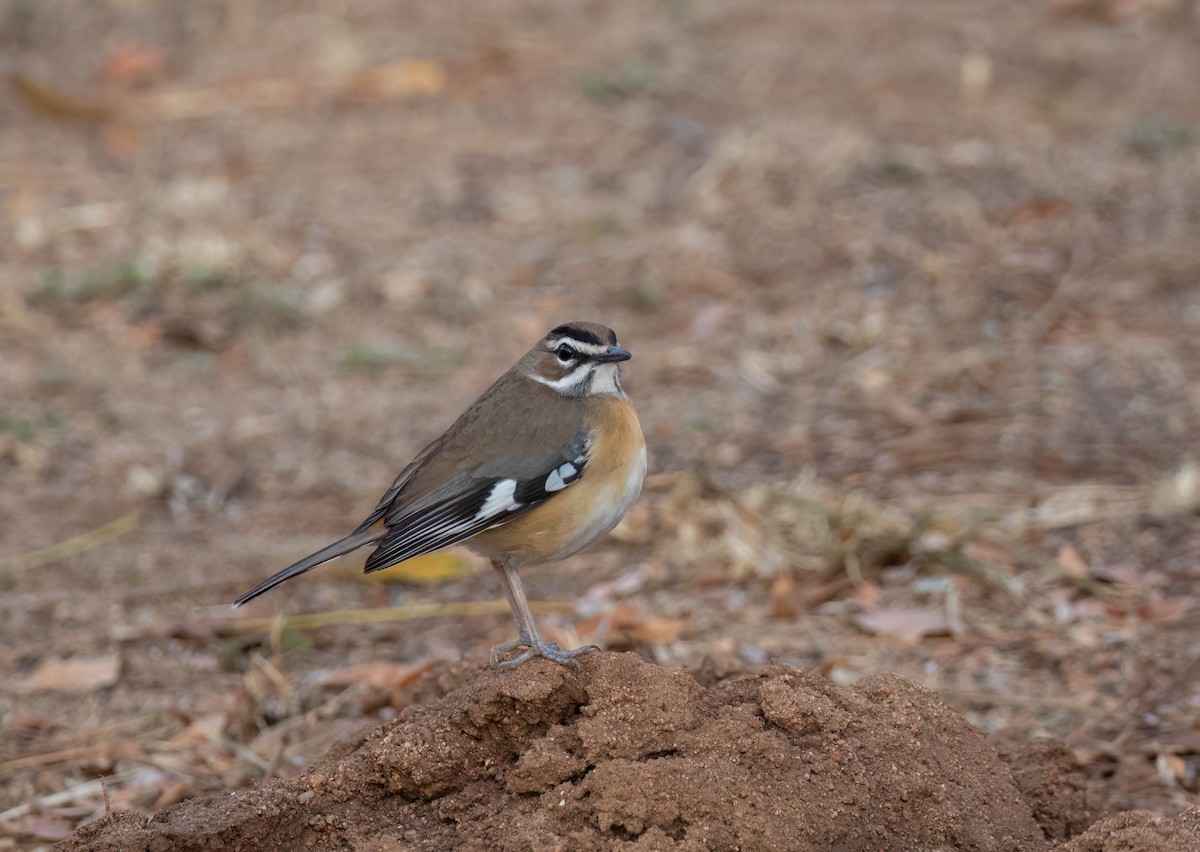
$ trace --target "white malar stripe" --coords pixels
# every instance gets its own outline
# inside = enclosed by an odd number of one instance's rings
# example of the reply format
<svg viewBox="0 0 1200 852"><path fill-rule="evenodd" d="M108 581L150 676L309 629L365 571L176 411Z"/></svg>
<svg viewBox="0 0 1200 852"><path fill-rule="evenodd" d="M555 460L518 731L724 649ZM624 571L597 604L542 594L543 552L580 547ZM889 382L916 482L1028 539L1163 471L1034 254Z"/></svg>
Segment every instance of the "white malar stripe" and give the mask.
<svg viewBox="0 0 1200 852"><path fill-rule="evenodd" d="M534 373L528 373L529 377L565 395L569 395L569 391L586 380L591 368L589 364L583 363L564 376L556 380L551 380Z"/></svg>
<svg viewBox="0 0 1200 852"><path fill-rule="evenodd" d="M509 512L521 505L514 498L517 481L512 479L506 479L496 482L488 496L475 516L475 520L481 520Z"/></svg>

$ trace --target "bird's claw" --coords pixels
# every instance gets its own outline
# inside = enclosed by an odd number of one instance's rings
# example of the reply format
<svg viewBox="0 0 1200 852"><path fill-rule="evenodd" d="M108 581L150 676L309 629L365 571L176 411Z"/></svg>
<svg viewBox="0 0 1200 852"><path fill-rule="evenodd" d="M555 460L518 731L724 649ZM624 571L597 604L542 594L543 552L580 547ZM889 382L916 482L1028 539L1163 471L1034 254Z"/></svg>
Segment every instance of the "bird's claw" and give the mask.
<svg viewBox="0 0 1200 852"><path fill-rule="evenodd" d="M491 652L489 659L489 664L491 668L496 668L501 658L509 652L518 648L530 648L534 643L524 631L521 631L518 639L503 644L494 648Z"/></svg>
<svg viewBox="0 0 1200 852"><path fill-rule="evenodd" d="M523 634L519 639L497 647L491 652L490 661L492 668L499 669L512 668L530 659L540 656L557 663L579 668L577 657L594 650L599 650L598 646L588 645L571 650L562 650L557 643L550 642L532 641ZM524 652L510 659L498 660L506 653L520 647L527 648Z"/></svg>

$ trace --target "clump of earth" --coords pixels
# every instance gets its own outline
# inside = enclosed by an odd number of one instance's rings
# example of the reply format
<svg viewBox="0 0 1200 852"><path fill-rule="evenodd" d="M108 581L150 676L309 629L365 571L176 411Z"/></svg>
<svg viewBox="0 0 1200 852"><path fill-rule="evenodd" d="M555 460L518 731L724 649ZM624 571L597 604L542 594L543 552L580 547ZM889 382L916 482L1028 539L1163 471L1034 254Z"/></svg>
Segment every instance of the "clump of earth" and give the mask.
<svg viewBox="0 0 1200 852"><path fill-rule="evenodd" d="M628 843L637 849L940 850L1176 850L1200 847L1200 808L1171 820L1139 812L1108 817L1094 825L1082 774L1066 747L1051 741L993 743L931 693L895 675L877 675L845 687L782 665L726 680L659 668L632 654L592 653L576 669L537 659L513 669L481 672L435 703L414 707L358 741L341 743L303 777L275 780L250 790L185 801L149 819L119 812L83 828L59 847L64 850L353 849L610 849Z"/></svg>

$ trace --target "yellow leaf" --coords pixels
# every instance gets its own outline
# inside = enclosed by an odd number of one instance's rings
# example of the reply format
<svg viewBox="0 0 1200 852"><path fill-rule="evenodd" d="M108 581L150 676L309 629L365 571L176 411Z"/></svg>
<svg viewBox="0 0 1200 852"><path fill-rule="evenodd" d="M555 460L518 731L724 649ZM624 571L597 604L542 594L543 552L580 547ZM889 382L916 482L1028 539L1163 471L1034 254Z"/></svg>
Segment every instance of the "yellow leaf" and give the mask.
<svg viewBox="0 0 1200 852"><path fill-rule="evenodd" d="M398 582L405 581L433 585L450 582L472 573L473 565L469 560L455 554L440 552L413 558L383 571L362 576L370 580L377 580L385 582Z"/></svg>
<svg viewBox="0 0 1200 852"><path fill-rule="evenodd" d="M388 100L435 96L441 93L446 85L446 70L441 64L431 61L415 60L366 68L355 73L344 93L353 100Z"/></svg>
<svg viewBox="0 0 1200 852"><path fill-rule="evenodd" d="M94 124L106 123L117 117L117 111L113 104L103 99L71 94L14 72L9 78L12 87L29 108L42 115L60 120Z"/></svg>

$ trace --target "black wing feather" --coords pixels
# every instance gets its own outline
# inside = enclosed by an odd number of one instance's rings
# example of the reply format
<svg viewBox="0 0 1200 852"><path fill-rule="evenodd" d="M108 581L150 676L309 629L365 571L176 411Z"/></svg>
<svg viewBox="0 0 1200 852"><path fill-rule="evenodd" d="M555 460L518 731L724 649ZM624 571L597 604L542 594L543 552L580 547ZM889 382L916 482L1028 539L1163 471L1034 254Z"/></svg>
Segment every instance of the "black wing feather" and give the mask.
<svg viewBox="0 0 1200 852"><path fill-rule="evenodd" d="M474 478L463 475L447 483L440 497L398 517L390 517L382 504L377 511L387 519L388 531L365 563L364 571L368 573L386 568L403 561L459 543L485 530L512 520L531 510L581 478L585 469L588 438L587 433L580 433L552 462L545 471L536 476L513 482L512 502L496 511L480 517L481 511L499 484L512 481L501 477Z"/></svg>
<svg viewBox="0 0 1200 852"><path fill-rule="evenodd" d="M445 501L434 504L398 519L390 526L387 534L368 558L364 566L364 572L369 573L389 567L402 561L456 544L490 527L509 520L534 506L524 506L510 512L478 518L476 516L497 482L502 480L475 480L473 489Z"/></svg>

